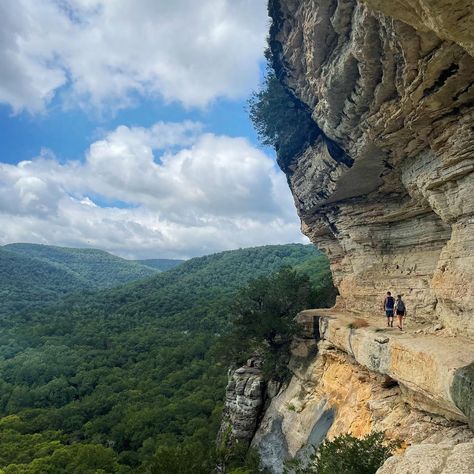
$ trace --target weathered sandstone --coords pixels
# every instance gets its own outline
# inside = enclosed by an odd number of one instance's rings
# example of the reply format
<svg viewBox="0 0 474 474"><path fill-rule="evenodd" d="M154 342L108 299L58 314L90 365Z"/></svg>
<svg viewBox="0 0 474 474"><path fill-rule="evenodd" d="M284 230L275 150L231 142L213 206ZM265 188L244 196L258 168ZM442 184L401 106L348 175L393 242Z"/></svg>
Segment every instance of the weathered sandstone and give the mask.
<svg viewBox="0 0 474 474"><path fill-rule="evenodd" d="M270 41L278 74L297 99L307 105L322 134L296 156L286 159L284 166L301 220L303 232L328 255L336 284L341 294L339 307L363 313L380 313L381 300L387 289L404 295L411 316L421 321L439 320L444 324L470 337L474 337L474 154L474 69L473 48L474 15L470 1L396 0L271 0L270 6L273 22ZM333 151L336 144L346 153L343 161Z"/></svg>
<svg viewBox="0 0 474 474"><path fill-rule="evenodd" d="M319 314L320 337L329 342L341 350L353 356L356 362L377 373L387 375L398 382L405 390L411 404L432 413L438 413L450 419L456 419L463 422L470 422L474 425L472 398L459 400L453 392L453 385L463 383L466 391L472 390L474 380L471 380L469 370L461 382L458 372L465 372L474 363L474 343L468 339L448 337L440 335L425 335L395 330L385 331L375 325L356 329L352 327L351 318L335 314L324 315L325 311L316 311L312 314Z"/></svg>
<svg viewBox="0 0 474 474"><path fill-rule="evenodd" d="M217 440L218 447L223 448L229 448L239 443L248 446L251 441L257 427L263 407L265 392L265 385L259 368L254 366L254 361L250 360L246 365L235 370L229 371L229 379L226 391L226 396L222 420Z"/></svg>
<svg viewBox="0 0 474 474"><path fill-rule="evenodd" d="M470 442L452 446L444 444L424 444L418 445L408 448L404 454L399 456L394 456L386 461L383 467L378 470L376 474L472 474L474 467L474 442Z"/></svg>
<svg viewBox="0 0 474 474"><path fill-rule="evenodd" d="M313 445L317 445L325 438L332 438L341 434L351 433L355 436L363 436L374 430L384 431L387 438L400 440L403 447L420 442L452 445L472 439L473 434L464 424L448 420L442 416L424 411L405 394L407 390L391 378L370 370L357 363L355 359L323 339L319 344L319 353L306 359L306 364L293 367L294 375L288 387L273 398L257 431L252 443L259 450L263 464L274 473L282 473L284 460L297 456L305 458L311 451ZM302 351L301 347L296 347L298 361ZM308 341L298 341L297 346L312 343Z"/></svg>
<svg viewBox="0 0 474 474"><path fill-rule="evenodd" d="M269 10L272 21L269 41L276 74L302 110L308 110L306 123L298 124L298 146L292 146L292 155L279 149L278 162L287 176L304 233L329 257L333 278L340 294L335 309L304 312L298 316L305 329L302 336L294 341L290 368L294 375L287 387L274 394L252 441L269 471L280 474L284 459L307 456L311 446L346 432L359 437L376 430L403 442L401 452L387 461L378 474L441 474L474 472L473 434L474 422L474 8L471 0L269 0ZM403 295L408 308L407 331L385 328L382 300L387 290ZM365 324L357 324L355 318L362 318Z"/></svg>

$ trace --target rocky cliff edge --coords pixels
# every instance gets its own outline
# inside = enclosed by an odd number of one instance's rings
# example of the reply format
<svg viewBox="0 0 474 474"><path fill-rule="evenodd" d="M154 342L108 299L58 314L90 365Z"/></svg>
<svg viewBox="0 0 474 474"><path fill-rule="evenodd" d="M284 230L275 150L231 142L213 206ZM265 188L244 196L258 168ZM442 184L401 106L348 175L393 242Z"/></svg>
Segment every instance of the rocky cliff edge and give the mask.
<svg viewBox="0 0 474 474"><path fill-rule="evenodd" d="M295 154L277 158L287 176L304 232L328 257L340 296L334 309L303 312L298 318L306 329L306 336L294 341L291 368L294 376L288 386L269 397L263 388L259 394L256 432L245 439L260 451L263 464L275 473L281 473L284 459L307 455L311 445L347 432L360 437L374 430L384 431L387 438L402 440L402 449L379 470L379 474L473 473L474 467L473 425L474 421L474 5L471 0L269 0L269 10L272 21L269 42L277 76L298 103L308 112L307 122L301 129L310 131ZM381 303L386 290L403 295L408 308L407 331L386 328Z"/></svg>
<svg viewBox="0 0 474 474"><path fill-rule="evenodd" d="M373 313L380 311L381 299L387 290L404 295L412 318L430 323L434 319L466 336L474 337L474 134L474 6L470 0L416 0L409 2L402 0L270 0L269 10L273 20L270 41L276 70L281 80L296 98L309 108L314 126L321 132L297 154L280 160L292 190L304 233L329 257L335 282L341 295L339 306L353 311Z"/></svg>

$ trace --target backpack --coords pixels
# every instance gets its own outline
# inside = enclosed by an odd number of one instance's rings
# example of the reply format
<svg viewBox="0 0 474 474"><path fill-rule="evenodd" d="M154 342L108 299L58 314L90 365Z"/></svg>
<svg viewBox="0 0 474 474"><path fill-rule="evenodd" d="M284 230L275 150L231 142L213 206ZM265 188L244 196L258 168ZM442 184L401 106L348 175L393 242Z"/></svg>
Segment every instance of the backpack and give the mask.
<svg viewBox="0 0 474 474"><path fill-rule="evenodd" d="M393 309L395 301L395 300L392 296L388 296L386 299L386 309Z"/></svg>
<svg viewBox="0 0 474 474"><path fill-rule="evenodd" d="M400 311L405 311L405 305L403 301L402 300L398 300L397 303L397 310Z"/></svg>

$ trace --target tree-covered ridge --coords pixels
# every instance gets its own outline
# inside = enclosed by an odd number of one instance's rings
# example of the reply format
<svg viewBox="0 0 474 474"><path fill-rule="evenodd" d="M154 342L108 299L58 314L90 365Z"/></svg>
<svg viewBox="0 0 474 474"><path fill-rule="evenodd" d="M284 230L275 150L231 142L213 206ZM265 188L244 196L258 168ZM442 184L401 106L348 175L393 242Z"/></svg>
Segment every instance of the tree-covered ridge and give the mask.
<svg viewBox="0 0 474 474"><path fill-rule="evenodd" d="M16 243L3 246L6 250L47 262L69 271L91 288L108 288L153 275L157 272L142 264L121 258L102 250L96 249L71 248L37 244Z"/></svg>
<svg viewBox="0 0 474 474"><path fill-rule="evenodd" d="M143 265L163 271L166 271L184 262L184 260L178 259L146 259L144 260L133 260L137 263Z"/></svg>
<svg viewBox="0 0 474 474"><path fill-rule="evenodd" d="M227 368L213 358L217 340L229 328L229 312L238 291L256 277L272 274L284 265L299 266L309 259L324 260L312 246L286 245L232 251L190 260L175 268L145 280L117 288L71 296L55 307L4 319L0 336L0 431L1 444L0 467L5 473L56 472L66 473L83 472L181 472L212 473L212 450L220 418ZM185 454L187 471L176 467ZM97 457L97 465L91 467L83 463L92 458ZM323 264L322 279L328 270Z"/></svg>
<svg viewBox="0 0 474 474"><path fill-rule="evenodd" d="M104 251L92 249L75 249L32 244L10 244L0 248L0 316L36 309L56 303L65 296L74 292L87 289L93 290L115 286L154 275L159 270L114 256Z"/></svg>
<svg viewBox="0 0 474 474"><path fill-rule="evenodd" d="M86 284L71 272L56 265L12 252L0 247L0 316L23 311L54 303L72 291L86 288Z"/></svg>

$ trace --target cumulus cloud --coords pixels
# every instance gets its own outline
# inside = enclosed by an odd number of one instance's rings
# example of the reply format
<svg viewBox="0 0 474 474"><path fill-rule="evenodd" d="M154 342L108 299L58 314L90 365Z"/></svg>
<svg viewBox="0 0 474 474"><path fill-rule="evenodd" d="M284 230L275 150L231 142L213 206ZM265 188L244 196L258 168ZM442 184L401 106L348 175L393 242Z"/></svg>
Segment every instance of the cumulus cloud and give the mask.
<svg viewBox="0 0 474 474"><path fill-rule="evenodd" d="M42 111L60 89L67 103L99 107L107 104L117 108L129 105L135 96L160 97L166 101L178 101L187 106L205 106L216 97L223 96L233 98L245 95L258 81L259 65L267 29L266 0L123 0L119 1L99 0L1 0L0 5L0 102L9 104L15 112L26 110L33 112Z"/></svg>
<svg viewBox="0 0 474 474"><path fill-rule="evenodd" d="M63 245L100 247L125 256L148 256L189 257L225 249L302 240L292 199L284 176L276 167L272 159L254 147L245 139L204 133L200 124L195 122L169 123L160 122L149 128L120 126L90 145L83 162L60 163L47 149L36 158L13 165L0 163L0 243L30 241Z"/></svg>

